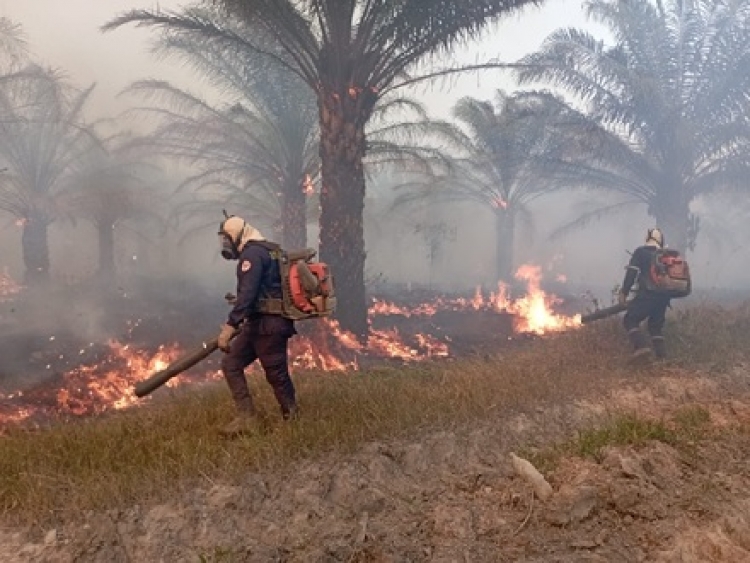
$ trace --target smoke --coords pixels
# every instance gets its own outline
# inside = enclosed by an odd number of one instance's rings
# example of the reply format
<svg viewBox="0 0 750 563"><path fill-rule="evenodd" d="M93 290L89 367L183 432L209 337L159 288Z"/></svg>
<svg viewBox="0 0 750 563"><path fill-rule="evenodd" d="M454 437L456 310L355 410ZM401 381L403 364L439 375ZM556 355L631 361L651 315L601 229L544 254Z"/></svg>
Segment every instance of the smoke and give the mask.
<svg viewBox="0 0 750 563"><path fill-rule="evenodd" d="M115 277L108 281L99 278L99 253L96 229L90 225L60 219L50 227L51 285L41 290L28 290L8 301L0 302L0 378L35 379L51 377L49 365L61 369L93 357L108 340L130 340L154 346L178 339L189 344L210 334L224 319L223 293L234 290L234 265L219 258L216 237L221 207L217 205L215 218L195 218L172 225L166 213L157 227L125 221L115 228ZM367 284L373 293L430 291L470 294L478 285L488 291L496 287L495 262L497 239L492 211L486 206L469 202L438 203L420 208L392 209L396 194L386 189L371 190L366 205ZM117 0L108 2L41 0L26 2L0 1L1 14L23 25L37 59L61 69L79 86L97 85L88 115L91 120L118 115L135 101L117 95L133 81L154 76L202 94L209 89L185 68L152 58L148 51L150 32L126 27L102 36L98 28L121 11L153 7L154 1ZM605 303L623 275L629 252L643 242L646 229L655 224L642 205L602 218L562 237L554 232L587 210L613 202L611 198L573 191L541 197L530 204L527 223L519 225L514 248L514 265L535 264L542 268L544 281L557 291L574 296L589 291ZM750 272L745 265L750 255L747 197L726 194L720 198L695 200L692 211L701 218L701 234L695 251L689 255L697 297L732 298L750 290ZM513 60L534 49L553 30L566 25L591 28L579 10L580 3L565 0L537 12L503 24L484 43L457 54L457 62L470 63L496 56L499 44L504 59ZM444 91L432 86L417 91L433 116L448 116L453 104L464 95L490 100L497 88L513 89L507 76L457 77ZM0 215L0 267L20 282L24 272L20 228L9 215ZM183 0L161 0L161 9L178 9ZM169 188L156 186L173 206ZM310 225L308 240L317 241L316 228ZM273 232L271 223L257 226L265 233ZM178 169L176 184L187 172ZM141 127L128 121L126 127Z"/></svg>

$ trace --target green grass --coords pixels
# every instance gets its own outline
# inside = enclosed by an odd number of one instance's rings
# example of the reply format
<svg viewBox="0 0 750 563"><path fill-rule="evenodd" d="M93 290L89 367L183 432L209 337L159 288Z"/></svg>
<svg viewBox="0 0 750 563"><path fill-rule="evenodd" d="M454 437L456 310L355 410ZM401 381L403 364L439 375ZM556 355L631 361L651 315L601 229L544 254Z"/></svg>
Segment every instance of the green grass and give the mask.
<svg viewBox="0 0 750 563"><path fill-rule="evenodd" d="M663 420L652 420L641 418L633 414L623 414L614 417L602 426L579 431L577 436L566 449L572 453L581 457L589 457L601 462L604 449L611 446L624 446L629 445L638 446L654 440L674 445L678 442L676 433Z"/></svg>
<svg viewBox="0 0 750 563"><path fill-rule="evenodd" d="M686 453L692 451L697 442L707 439L711 435L710 414L704 407L697 405L689 405L678 409L667 418L659 419L647 418L632 412L624 412L612 413L603 420L592 426L578 430L573 438L562 443L539 449L528 449L522 452L541 472L548 472L555 469L562 457L572 456L591 459L597 462L602 462L607 448L628 446L641 447L653 441L663 442L679 449Z"/></svg>
<svg viewBox="0 0 750 563"><path fill-rule="evenodd" d="M626 369L627 346L621 325L615 319L540 341L496 357L427 363L409 367L372 369L365 372L300 374L295 377L303 415L299 422L282 424L267 384L256 375L250 379L260 407L270 421L266 434L232 440L221 439L216 431L233 416L228 392L222 383L198 390L184 389L166 394L149 405L98 418L57 424L41 429L12 429L0 438L0 511L7 522L28 524L94 510L122 507L168 497L201 483L236 482L249 471L284 467L294 460L353 450L368 441L414 436L426 430L445 428L497 415L566 401L605 389L633 375ZM699 432L705 425L701 412L685 412L677 422L651 422L624 416L601 428L583 431L570 447L580 455L596 456L608 444L637 444L650 439L671 441L674 432ZM747 336L725 327L743 320L704 309L699 323L691 311L683 325L673 329L690 352L690 365L732 361L728 354L746 353L741 344ZM704 333L703 326L712 326L712 332ZM734 338L732 343L714 340Z"/></svg>

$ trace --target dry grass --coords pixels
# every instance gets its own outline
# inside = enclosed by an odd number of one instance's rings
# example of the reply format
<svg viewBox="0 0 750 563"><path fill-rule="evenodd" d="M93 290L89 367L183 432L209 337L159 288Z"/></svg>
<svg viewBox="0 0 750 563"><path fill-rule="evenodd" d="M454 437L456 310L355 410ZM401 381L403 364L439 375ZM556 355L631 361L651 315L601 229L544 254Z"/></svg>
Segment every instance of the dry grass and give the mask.
<svg viewBox="0 0 750 563"><path fill-rule="evenodd" d="M0 509L6 521L24 525L92 510L122 507L153 499L164 499L199 482L234 481L249 471L287 464L294 460L328 453L349 451L369 440L409 436L428 428L444 427L503 413L586 395L631 375L624 366L628 351L619 321L611 319L577 331L541 340L502 356L440 362L409 367L375 369L360 373L299 374L296 378L303 411L302 420L289 425L280 423L267 384L255 375L251 381L260 406L273 421L265 434L228 441L218 437L217 431L232 415L227 392L222 384L195 392L183 391L151 405L95 419L59 424L37 430L13 430L0 439ZM681 357L680 363L696 367L698 363L714 368L737 361L750 326L750 314L747 307L730 315L714 309L693 310L678 314L671 330ZM657 429L632 425L604 435L592 434L583 448L593 451L620 436L652 436Z"/></svg>

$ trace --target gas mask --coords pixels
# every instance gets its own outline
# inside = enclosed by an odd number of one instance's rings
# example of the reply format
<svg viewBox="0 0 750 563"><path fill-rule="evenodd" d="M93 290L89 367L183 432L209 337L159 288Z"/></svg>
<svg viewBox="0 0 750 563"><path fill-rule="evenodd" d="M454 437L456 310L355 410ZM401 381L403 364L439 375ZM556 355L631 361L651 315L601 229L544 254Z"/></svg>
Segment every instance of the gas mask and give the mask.
<svg viewBox="0 0 750 563"><path fill-rule="evenodd" d="M221 251L220 252L222 257L227 260L237 260L240 256L240 246L245 224L243 220L243 226L233 235L225 229L226 224L233 216L228 215L224 210L225 220L220 224L218 234Z"/></svg>

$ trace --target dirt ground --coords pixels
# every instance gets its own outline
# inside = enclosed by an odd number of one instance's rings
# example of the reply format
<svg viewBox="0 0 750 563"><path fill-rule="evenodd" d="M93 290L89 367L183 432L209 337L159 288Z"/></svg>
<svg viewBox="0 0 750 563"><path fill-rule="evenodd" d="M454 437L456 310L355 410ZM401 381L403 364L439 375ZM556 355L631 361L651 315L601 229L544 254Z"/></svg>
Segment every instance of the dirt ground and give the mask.
<svg viewBox="0 0 750 563"><path fill-rule="evenodd" d="M80 520L55 529L0 531L0 560L19 562L247 561L252 562L485 562L508 561L539 562L750 562L750 366L744 365L722 375L704 375L663 367L613 389L605 395L582 396L577 401L506 418L501 412L479 424L424 435L410 442L372 443L348 457L301 462L283 473L250 473L240 487L210 481L169 503L98 514L81 514ZM713 438L678 448L652 441L641 447L609 447L598 460L564 456L545 476L555 493L543 502L533 494L530 486L512 470L510 452L523 453L529 444L541 450L567 439L608 412L625 411L651 418L667 417L691 404L707 410Z"/></svg>

